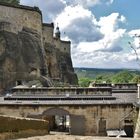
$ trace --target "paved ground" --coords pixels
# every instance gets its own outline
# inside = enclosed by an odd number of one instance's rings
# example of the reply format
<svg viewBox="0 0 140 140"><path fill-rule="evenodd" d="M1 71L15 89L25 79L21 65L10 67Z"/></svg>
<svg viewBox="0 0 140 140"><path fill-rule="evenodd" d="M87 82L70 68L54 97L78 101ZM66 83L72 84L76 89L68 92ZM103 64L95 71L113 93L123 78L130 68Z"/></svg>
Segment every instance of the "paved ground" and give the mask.
<svg viewBox="0 0 140 140"><path fill-rule="evenodd" d="M136 139L132 138L116 138L112 137L114 138L104 137L99 137L85 136L79 136L67 135L62 133L58 133L56 134L52 133L51 135L41 136L33 137L22 139L17 139L20 140L140 140L140 138Z"/></svg>

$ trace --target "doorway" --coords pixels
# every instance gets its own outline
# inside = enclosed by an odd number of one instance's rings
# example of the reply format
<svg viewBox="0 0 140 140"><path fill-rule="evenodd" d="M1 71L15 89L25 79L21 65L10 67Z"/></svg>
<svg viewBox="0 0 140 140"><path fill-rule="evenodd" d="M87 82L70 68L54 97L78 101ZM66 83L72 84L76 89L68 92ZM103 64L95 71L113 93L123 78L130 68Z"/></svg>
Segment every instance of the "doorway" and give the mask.
<svg viewBox="0 0 140 140"><path fill-rule="evenodd" d="M49 127L50 131L62 132L66 132L70 133L71 124L70 121L70 116L69 112L63 109L59 108L51 108L49 109L43 113L43 119L48 120L49 122Z"/></svg>

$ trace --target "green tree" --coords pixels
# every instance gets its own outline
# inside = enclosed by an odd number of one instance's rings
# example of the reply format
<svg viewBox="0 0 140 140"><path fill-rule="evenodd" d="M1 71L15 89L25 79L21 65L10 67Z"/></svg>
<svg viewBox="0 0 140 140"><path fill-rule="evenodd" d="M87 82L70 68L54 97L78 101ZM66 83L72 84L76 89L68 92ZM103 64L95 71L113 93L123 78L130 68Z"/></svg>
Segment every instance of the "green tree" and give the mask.
<svg viewBox="0 0 140 140"><path fill-rule="evenodd" d="M90 79L86 78L83 78L79 79L79 86L84 87L88 87L91 81Z"/></svg>
<svg viewBox="0 0 140 140"><path fill-rule="evenodd" d="M133 74L126 70L121 72L120 72L116 74L112 77L112 82L115 83L127 83L131 82L131 81L133 78Z"/></svg>
<svg viewBox="0 0 140 140"><path fill-rule="evenodd" d="M5 3L17 5L19 4L20 0L0 0L0 3Z"/></svg>
<svg viewBox="0 0 140 140"><path fill-rule="evenodd" d="M95 82L100 84L101 83L111 83L110 74L106 74L108 75L98 75L95 80Z"/></svg>
<svg viewBox="0 0 140 140"><path fill-rule="evenodd" d="M131 81L134 83L140 83L140 75L136 75L136 77L135 75Z"/></svg>

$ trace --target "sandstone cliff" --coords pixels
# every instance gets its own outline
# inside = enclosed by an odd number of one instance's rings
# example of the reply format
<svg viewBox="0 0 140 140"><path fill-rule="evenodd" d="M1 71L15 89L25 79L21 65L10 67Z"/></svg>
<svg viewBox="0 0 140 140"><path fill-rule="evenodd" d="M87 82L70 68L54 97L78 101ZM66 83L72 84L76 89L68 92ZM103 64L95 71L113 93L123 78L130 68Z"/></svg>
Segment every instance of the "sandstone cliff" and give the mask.
<svg viewBox="0 0 140 140"><path fill-rule="evenodd" d="M35 84L41 86L66 86L77 85L78 83L77 77L74 71L72 64L70 50L70 42L61 41L61 39L55 40L53 36L53 24L42 24L42 16L41 11L33 7L23 6L15 6L4 4L0 4L0 93L2 89L7 90L14 86L22 84L31 86ZM48 42L49 38L51 40Z"/></svg>
<svg viewBox="0 0 140 140"><path fill-rule="evenodd" d="M17 84L22 84L22 82L26 82L30 80L39 79L40 79L40 75L46 74L45 73L45 67L42 50L41 47L41 43L40 38L36 33L31 30L24 28L23 29L23 30L17 34L10 32L4 31L0 31L0 84L1 82L0 86L4 88L9 88L16 85L16 82L20 82Z"/></svg>
<svg viewBox="0 0 140 140"><path fill-rule="evenodd" d="M64 83L65 85L65 86L70 84L71 85L77 85L78 83L77 75L74 72L73 66L72 65L71 56L67 53L62 52L57 48L51 44L47 43L46 42L44 48L45 46L46 58L46 62L48 66L48 74L54 82L54 83L59 85L60 83Z"/></svg>

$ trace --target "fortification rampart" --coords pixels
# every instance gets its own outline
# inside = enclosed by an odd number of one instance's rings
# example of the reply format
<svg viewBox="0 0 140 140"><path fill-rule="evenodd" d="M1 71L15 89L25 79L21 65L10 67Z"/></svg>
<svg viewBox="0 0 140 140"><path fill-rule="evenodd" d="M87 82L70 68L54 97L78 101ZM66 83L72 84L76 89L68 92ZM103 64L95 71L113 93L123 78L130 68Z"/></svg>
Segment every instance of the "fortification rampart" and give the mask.
<svg viewBox="0 0 140 140"><path fill-rule="evenodd" d="M53 33L54 27L53 23L49 24L45 23L42 25L42 27L43 31L42 29L43 35L43 41L48 43L52 44L53 40Z"/></svg>
<svg viewBox="0 0 140 140"><path fill-rule="evenodd" d="M44 75L48 74L49 77L55 79L62 79L58 80L64 83L68 83L73 85L77 83L77 76L75 75L71 60L70 53L70 41L62 41L60 36L55 36L59 38L54 38L54 27L53 23L47 24L49 23L42 23L42 14L40 10L36 7L22 6L15 6L7 4L0 3L0 24L1 38L2 38L1 42L2 46L0 52L0 59L2 60L0 64L1 68L1 75L0 80L4 82L0 85L0 89L9 86L8 88L12 87L16 81L25 81L25 79L35 72L34 76L39 74ZM22 72L27 76L22 75L19 78L17 75ZM9 75L13 74L14 72L14 77ZM10 62L10 70L8 67ZM36 69L37 73L33 70ZM15 49L10 49L13 47ZM58 33L60 33L59 31L58 29ZM4 48L7 47L7 49Z"/></svg>
<svg viewBox="0 0 140 140"><path fill-rule="evenodd" d="M80 135L106 135L106 130L121 129L128 125L133 125L129 123L126 123L127 120L132 120L133 118L132 114L129 113L132 111L132 105L102 105L82 106L79 105L75 106L74 105L68 106L64 106L66 105L60 106L58 108L58 104L57 106L37 106L39 105L34 106L30 105L32 106L19 105L17 109L17 106L10 106L6 105L4 106L0 106L0 113L5 115L9 115L21 117L27 117L34 116L43 117L41 118L48 116L47 112L48 110L52 110L53 111L49 113L54 113L54 115L58 115L58 114L62 115L60 110L64 110L68 112L70 116L71 126L71 132L72 134L76 134L77 131L80 131Z"/></svg>
<svg viewBox="0 0 140 140"><path fill-rule="evenodd" d="M69 41L65 41L55 38L54 39L54 44L58 50L59 49L61 52L69 54L71 53L70 50L70 46L71 42Z"/></svg>
<svg viewBox="0 0 140 140"><path fill-rule="evenodd" d="M3 24L4 31L5 30L7 29L8 31L10 30L12 32L17 33L17 32L22 30L23 27L27 27L37 31L41 36L42 34L42 16L41 12L38 12L40 11L34 8L23 6L17 6L17 7L15 6L0 4L0 22L4 23ZM6 27L9 25L8 24L9 22L10 29ZM2 28L1 29L2 31Z"/></svg>
<svg viewBox="0 0 140 140"><path fill-rule="evenodd" d="M62 41L61 39L61 51L65 53L71 54L70 48L71 42L69 41Z"/></svg>
<svg viewBox="0 0 140 140"><path fill-rule="evenodd" d="M54 24L52 23L50 24L44 23L42 29L43 27L43 32L42 30L43 34L43 39L44 43L48 43L53 45L51 46L54 46L62 52L65 53L70 54L71 52L70 53L70 48L71 42L69 41L64 41L59 38L54 37L53 32L54 34Z"/></svg>

